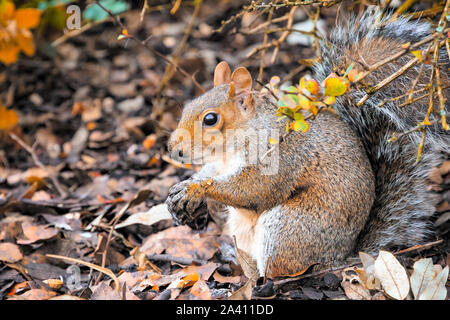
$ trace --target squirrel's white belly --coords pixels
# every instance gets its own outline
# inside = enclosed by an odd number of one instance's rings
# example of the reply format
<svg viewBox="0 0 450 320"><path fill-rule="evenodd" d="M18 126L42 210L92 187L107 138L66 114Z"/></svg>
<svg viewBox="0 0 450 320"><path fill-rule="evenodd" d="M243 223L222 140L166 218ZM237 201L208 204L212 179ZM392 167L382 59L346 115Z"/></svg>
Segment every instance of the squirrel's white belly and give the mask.
<svg viewBox="0 0 450 320"><path fill-rule="evenodd" d="M229 215L227 223L226 232L231 236L235 236L237 247L247 253L256 261L260 277L264 275L265 267L267 262L264 257L267 257L267 253L270 249L272 243L265 235L272 232L267 228L270 228L270 224L266 223L267 219L271 219L278 215L282 206L278 206L259 214L252 210L250 210L228 206Z"/></svg>

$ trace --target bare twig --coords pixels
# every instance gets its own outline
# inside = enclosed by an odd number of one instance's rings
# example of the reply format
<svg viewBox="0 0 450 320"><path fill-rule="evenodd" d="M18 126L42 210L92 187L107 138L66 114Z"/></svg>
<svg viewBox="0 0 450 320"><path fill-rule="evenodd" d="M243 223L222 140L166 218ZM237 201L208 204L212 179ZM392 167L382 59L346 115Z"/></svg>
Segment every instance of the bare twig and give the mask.
<svg viewBox="0 0 450 320"><path fill-rule="evenodd" d="M140 15L140 22L142 23L146 13L150 8L148 4L148 0L144 0L144 2Z"/></svg>
<svg viewBox="0 0 450 320"><path fill-rule="evenodd" d="M254 10L264 8L272 8L279 9L284 7L295 6L307 5L320 4L324 6L331 6L338 3L342 2L342 0L333 0L328 1L320 0L316 0L294 1L288 1L286 0L281 3L277 4L277 3L272 2L265 4L257 4L257 3L253 1L249 7L250 9Z"/></svg>
<svg viewBox="0 0 450 320"><path fill-rule="evenodd" d="M107 275L112 278L115 284L115 290L119 292L120 286L120 284L118 279L114 273L110 270L106 268L98 266L94 264L78 259L68 257L59 255L47 254L46 255L47 257L61 260L65 260L71 262L80 264L88 267L98 271Z"/></svg>
<svg viewBox="0 0 450 320"><path fill-rule="evenodd" d="M190 78L197 87L203 92L205 92L204 88L195 80L194 76L190 74L182 68L175 62L162 54L156 50L146 45L149 38L143 41L128 33L124 38L131 39L135 41L144 47L148 50L153 54L157 56L163 60L167 63L173 66L175 69L188 78ZM128 30L125 26L121 21L119 16L115 16L112 12L103 6L99 1L100 0L95 0L95 3L112 17L121 28L123 30Z"/></svg>
<svg viewBox="0 0 450 320"><path fill-rule="evenodd" d="M313 278L319 276L329 273L345 269L351 267L362 265L362 262L354 262L354 263L343 265L338 267L334 267L326 269L309 274L303 274L296 277L288 278L274 281L274 285L278 287L284 284L297 281L303 279L309 278ZM443 240L437 240L439 241L430 242L422 245L418 245L393 253L394 255L398 255L423 249L428 249L432 247L443 243Z"/></svg>
<svg viewBox="0 0 450 320"><path fill-rule="evenodd" d="M147 254L147 259L156 261L173 262L179 264L186 265L190 265L194 264L199 265L203 265L207 263L207 261L203 260L196 259L190 258L178 257L167 254Z"/></svg>
<svg viewBox="0 0 450 320"><path fill-rule="evenodd" d="M32 157L34 163L48 174L48 175L56 189L62 198L66 198L68 195L64 188L61 186L54 173L49 171L45 166L39 159L37 155L35 153L32 147L31 147L23 141L23 140L13 133L9 133L9 136L14 140L28 152Z"/></svg>
<svg viewBox="0 0 450 320"><path fill-rule="evenodd" d="M262 82L263 75L263 71L265 66L265 59L266 49L262 49L264 50L261 50L260 59L260 64L258 78L258 88L260 88L260 82ZM267 21L268 22L264 36L263 42L263 46L266 46L267 44L268 38L268 34L267 32L271 23L274 9L272 8L270 8Z"/></svg>
<svg viewBox="0 0 450 320"><path fill-rule="evenodd" d="M171 60L176 63L184 49L197 17L199 13L202 2L202 0L196 0L194 10L189 23L186 28L182 39L172 55ZM159 94L171 79L175 70L174 64L170 64L166 66L165 72L157 89L156 88L156 93ZM202 87L202 92L206 92L205 91ZM192 77L194 80L193 76ZM180 2L181 5L181 1Z"/></svg>

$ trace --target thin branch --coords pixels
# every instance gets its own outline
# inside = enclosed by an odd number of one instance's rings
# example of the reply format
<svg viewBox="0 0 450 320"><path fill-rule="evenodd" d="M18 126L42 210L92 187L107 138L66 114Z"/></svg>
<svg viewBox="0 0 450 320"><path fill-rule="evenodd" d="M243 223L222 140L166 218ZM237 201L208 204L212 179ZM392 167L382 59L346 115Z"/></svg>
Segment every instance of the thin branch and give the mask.
<svg viewBox="0 0 450 320"><path fill-rule="evenodd" d="M188 78L190 78L197 87L203 92L205 92L204 88L195 80L194 76L190 74L182 68L175 62L162 54L156 50L152 48L147 46L148 37L145 41L143 41L130 34L123 37L134 40L135 41L144 47L148 50L153 54L159 57L169 64L172 65L175 69ZM125 26L121 21L119 16L115 16L112 12L103 6L99 1L100 0L95 0L95 3L112 17L121 28L123 30L128 30Z"/></svg>
<svg viewBox="0 0 450 320"><path fill-rule="evenodd" d="M303 274L299 276L295 277L278 280L274 281L274 285L278 287L284 284L297 281L302 279L311 278L323 275L329 273L360 265L362 265L362 262L354 262L354 263L343 265L338 267L334 267L326 269L309 274ZM432 247L443 243L443 240L437 240L439 241L430 242L422 245L418 245L393 253L395 255L399 255L410 252L415 251L422 249L427 249Z"/></svg>
<svg viewBox="0 0 450 320"><path fill-rule="evenodd" d="M23 140L13 133L9 133L9 136L14 140L28 152L31 156L35 164L47 173L52 182L59 194L62 198L66 198L68 195L64 188L61 186L54 173L49 171L45 166L39 159L37 155L35 153L32 147L31 147L23 141Z"/></svg>

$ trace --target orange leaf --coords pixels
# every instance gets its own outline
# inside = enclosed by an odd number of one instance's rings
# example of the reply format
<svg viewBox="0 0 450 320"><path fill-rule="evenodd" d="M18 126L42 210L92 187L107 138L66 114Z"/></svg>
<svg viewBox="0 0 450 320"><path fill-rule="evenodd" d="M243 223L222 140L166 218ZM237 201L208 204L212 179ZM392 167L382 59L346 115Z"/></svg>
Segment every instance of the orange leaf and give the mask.
<svg viewBox="0 0 450 320"><path fill-rule="evenodd" d="M18 46L12 43L6 43L1 46L0 47L0 61L6 64L10 64L16 62L17 60L20 49Z"/></svg>
<svg viewBox="0 0 450 320"><path fill-rule="evenodd" d="M155 144L156 140L156 135L154 134L152 134L145 138L145 141L144 139L143 144L144 148L149 149L151 149L154 144Z"/></svg>
<svg viewBox="0 0 450 320"><path fill-rule="evenodd" d="M199 280L199 276L196 271L193 273L189 274L182 278L182 280L178 283L177 287L180 288L184 288L188 286L192 285Z"/></svg>
<svg viewBox="0 0 450 320"><path fill-rule="evenodd" d="M104 199L99 193L97 196L97 200L102 203L109 204L119 203L124 202L124 199L120 197L112 200Z"/></svg>
<svg viewBox="0 0 450 320"><path fill-rule="evenodd" d="M348 76L349 81L353 82L357 79L358 73L359 72L355 69L353 69L349 71Z"/></svg>
<svg viewBox="0 0 450 320"><path fill-rule="evenodd" d="M33 36L32 34L29 30L25 29L21 29L17 36L17 41L20 48L26 55L30 56L34 55L35 51L35 46L33 40Z"/></svg>
<svg viewBox="0 0 450 320"><path fill-rule="evenodd" d="M27 281L26 281L19 283L15 285L14 286L12 290L8 293L8 296L11 296L15 294L18 289L22 289L27 287L28 285Z"/></svg>
<svg viewBox="0 0 450 320"><path fill-rule="evenodd" d="M18 122L19 119L17 113L13 110L9 110L5 108L7 107L0 105L0 130L9 130L15 127ZM1 56L1 52L0 50L0 54Z"/></svg>
<svg viewBox="0 0 450 320"><path fill-rule="evenodd" d="M37 9L31 8L22 8L24 9L20 9L16 10L15 15L15 19L17 23L17 27L20 28L28 29L37 27L39 23L42 12L42 11Z"/></svg>
<svg viewBox="0 0 450 320"><path fill-rule="evenodd" d="M306 90L308 90L311 94L316 95L318 94L319 86L319 85L316 80L312 79L307 81L305 86Z"/></svg>

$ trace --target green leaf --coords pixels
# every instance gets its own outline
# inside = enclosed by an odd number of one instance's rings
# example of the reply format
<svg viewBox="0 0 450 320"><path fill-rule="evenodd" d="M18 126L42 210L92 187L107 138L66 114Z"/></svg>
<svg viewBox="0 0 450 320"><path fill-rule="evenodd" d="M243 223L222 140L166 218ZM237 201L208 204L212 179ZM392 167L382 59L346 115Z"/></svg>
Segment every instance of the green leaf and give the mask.
<svg viewBox="0 0 450 320"><path fill-rule="evenodd" d="M83 18L86 20L101 21L108 17L108 13L95 3L86 8L83 14ZM128 10L129 6L125 1L119 0L101 0L100 3L102 6L111 11L112 14L116 15Z"/></svg>
<svg viewBox="0 0 450 320"><path fill-rule="evenodd" d="M284 96L282 97L278 100L277 105L280 107L285 107L287 106L286 104L286 100L285 102Z"/></svg>
<svg viewBox="0 0 450 320"><path fill-rule="evenodd" d="M343 77L347 76L347 74L351 71L354 66L354 63L351 63L351 64L347 69Z"/></svg>
<svg viewBox="0 0 450 320"><path fill-rule="evenodd" d="M68 4L74 1L72 0L52 0L50 1L40 1L38 5L37 4L37 9L44 10L50 7L54 7L63 4Z"/></svg>
<svg viewBox="0 0 450 320"><path fill-rule="evenodd" d="M297 93L298 91L298 89L294 86L289 86L286 90L286 92L291 93Z"/></svg>
<svg viewBox="0 0 450 320"><path fill-rule="evenodd" d="M291 109L295 109L299 104L299 99L297 95L291 94L289 94L285 96L286 98L286 102L287 106L291 108Z"/></svg>

